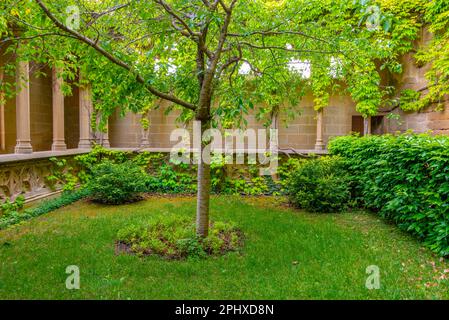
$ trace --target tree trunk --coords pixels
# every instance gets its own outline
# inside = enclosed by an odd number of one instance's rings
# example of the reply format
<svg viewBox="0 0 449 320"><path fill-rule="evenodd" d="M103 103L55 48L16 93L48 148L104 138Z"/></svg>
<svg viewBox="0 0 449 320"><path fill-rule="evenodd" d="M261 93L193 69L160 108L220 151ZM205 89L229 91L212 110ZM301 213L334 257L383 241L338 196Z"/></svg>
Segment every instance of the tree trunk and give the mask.
<svg viewBox="0 0 449 320"><path fill-rule="evenodd" d="M211 189L210 182L210 165L205 163L201 160L198 166L198 183L197 206L197 215L196 219L197 235L202 238L208 237L209 225L209 212L210 190Z"/></svg>
<svg viewBox="0 0 449 320"><path fill-rule="evenodd" d="M203 152L205 145L202 139L203 134L208 128L208 120L206 123L202 122L201 127L201 135L200 152L198 164L197 179L198 180L197 185L198 192L197 193L197 204L196 221L197 235L202 238L208 237L209 225L209 210L210 194L211 186L210 169L210 165L204 162L203 156Z"/></svg>

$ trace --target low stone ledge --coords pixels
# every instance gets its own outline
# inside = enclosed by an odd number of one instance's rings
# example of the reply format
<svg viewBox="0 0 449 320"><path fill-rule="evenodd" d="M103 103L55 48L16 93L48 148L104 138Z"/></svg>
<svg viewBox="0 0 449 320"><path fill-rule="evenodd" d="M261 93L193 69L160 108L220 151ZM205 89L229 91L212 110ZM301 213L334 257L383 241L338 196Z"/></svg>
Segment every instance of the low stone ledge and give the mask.
<svg viewBox="0 0 449 320"><path fill-rule="evenodd" d="M308 155L308 154L327 155L329 150L304 149L282 148L277 150L279 154L301 154ZM173 149L171 148L109 148L109 149L118 151L137 152L163 153L171 153ZM236 153L255 154L259 152L259 150L251 149L237 149L233 151ZM186 149L185 152L198 152L198 149ZM226 153L224 149L214 149L215 153L216 152ZM267 153L271 150L266 150Z"/></svg>
<svg viewBox="0 0 449 320"><path fill-rule="evenodd" d="M50 151L34 152L30 154L8 154L0 155L0 165L9 163L25 161L46 159L54 157L71 156L88 153L91 150L87 149L70 149L65 151Z"/></svg>

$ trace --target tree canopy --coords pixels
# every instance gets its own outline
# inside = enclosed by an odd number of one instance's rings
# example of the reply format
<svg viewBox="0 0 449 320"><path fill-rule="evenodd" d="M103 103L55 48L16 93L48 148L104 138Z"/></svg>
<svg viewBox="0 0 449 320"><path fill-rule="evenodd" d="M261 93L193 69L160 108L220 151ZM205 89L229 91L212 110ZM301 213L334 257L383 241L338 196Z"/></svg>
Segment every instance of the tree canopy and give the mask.
<svg viewBox="0 0 449 320"><path fill-rule="evenodd" d="M40 1L7 0L2 3L0 13L0 29L3 46L8 45L8 51L17 53L23 59L64 67L64 77L74 82L79 68L85 76L84 81L92 82L96 107L109 115L118 105L124 112L130 110L136 112L156 107L161 96L174 102L174 108L181 106L183 121L192 118L199 101L198 79L212 62L218 46L223 48L214 71L213 115L228 125L242 124L246 113L257 104L257 116L269 122L271 114L281 108L294 117L299 99L307 92L313 92L317 111L328 105L330 95L337 90L347 90L357 103L357 110L365 116L375 115L378 109L399 96L390 83L381 81L381 73L385 70L395 73L402 73L401 56L414 48L413 43L419 36L419 30L427 23L436 35L429 47L418 54L420 63L434 62L429 78L435 85L430 88L430 94L418 104L404 104L407 108L418 109L432 102L441 100L449 90L446 80L449 72L447 65L447 28L448 4L443 1L406 0L356 1L330 0L300 0L280 1L242 0L236 1L164 0L130 1L125 0L87 1L72 0ZM226 16L226 11L232 4L233 10L224 41L220 45L220 36ZM57 27L47 12L77 35ZM198 59L207 67L199 71ZM202 45L202 50L198 50L198 42Z"/></svg>

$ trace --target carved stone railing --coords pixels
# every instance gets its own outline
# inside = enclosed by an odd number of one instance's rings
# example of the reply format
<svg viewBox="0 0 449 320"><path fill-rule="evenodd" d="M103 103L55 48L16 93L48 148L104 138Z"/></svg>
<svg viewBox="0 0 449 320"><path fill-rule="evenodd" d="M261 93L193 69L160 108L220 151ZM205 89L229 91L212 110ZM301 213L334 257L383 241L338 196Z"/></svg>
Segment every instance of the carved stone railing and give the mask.
<svg viewBox="0 0 449 320"><path fill-rule="evenodd" d="M0 156L0 202L3 202L6 198L13 199L20 195L24 196L27 202L33 201L50 195L59 192L62 186L58 185L54 185L48 178L52 175L52 170L55 166L49 159L53 157L62 158L69 158L79 154L85 153L88 151L76 149L62 152L38 152L28 155L4 155Z"/></svg>

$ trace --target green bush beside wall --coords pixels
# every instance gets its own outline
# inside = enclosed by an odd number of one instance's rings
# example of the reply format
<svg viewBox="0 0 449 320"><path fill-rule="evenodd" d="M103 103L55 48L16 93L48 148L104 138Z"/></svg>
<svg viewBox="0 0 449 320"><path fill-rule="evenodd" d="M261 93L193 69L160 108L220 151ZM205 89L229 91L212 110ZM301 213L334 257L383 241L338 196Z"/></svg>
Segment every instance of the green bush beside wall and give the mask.
<svg viewBox="0 0 449 320"><path fill-rule="evenodd" d="M350 201L350 193L349 180L342 160L338 157L323 157L307 160L298 161L287 182L287 192L291 203L297 207L311 212L326 213L332 213L344 211L347 208Z"/></svg>
<svg viewBox="0 0 449 320"><path fill-rule="evenodd" d="M329 145L330 153L344 158L346 167L351 174L352 189L353 197L366 207L395 222L401 229L411 233L419 238L431 249L442 256L449 256L449 136L432 136L428 134L405 134L397 135L359 137L350 136L337 138L331 141Z"/></svg>

